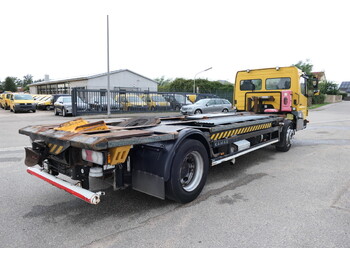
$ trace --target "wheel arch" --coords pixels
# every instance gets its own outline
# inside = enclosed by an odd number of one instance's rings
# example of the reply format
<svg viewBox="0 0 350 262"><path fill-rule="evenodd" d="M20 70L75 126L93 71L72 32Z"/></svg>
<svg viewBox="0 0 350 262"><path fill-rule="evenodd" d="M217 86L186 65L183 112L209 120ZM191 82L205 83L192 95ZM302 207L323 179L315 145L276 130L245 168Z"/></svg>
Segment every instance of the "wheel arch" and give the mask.
<svg viewBox="0 0 350 262"><path fill-rule="evenodd" d="M191 139L196 140L202 143L206 149L207 153L208 159L210 159L210 148L208 139L206 138L204 133L197 129L193 129L187 128L180 131L178 139L175 142L167 160L166 171L164 174L164 181L168 181L170 177L170 171L173 165L173 160L176 153L180 147L183 142L187 139Z"/></svg>

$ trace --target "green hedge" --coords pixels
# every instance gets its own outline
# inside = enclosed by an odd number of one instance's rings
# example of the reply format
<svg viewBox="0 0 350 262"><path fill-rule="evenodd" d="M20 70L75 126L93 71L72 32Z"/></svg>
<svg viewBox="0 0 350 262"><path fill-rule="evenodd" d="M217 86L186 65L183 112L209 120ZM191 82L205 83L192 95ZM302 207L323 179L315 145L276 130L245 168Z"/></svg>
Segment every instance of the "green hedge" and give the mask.
<svg viewBox="0 0 350 262"><path fill-rule="evenodd" d="M325 94L322 94L321 92L321 94L317 96L313 96L312 99L312 104L323 104L325 100Z"/></svg>

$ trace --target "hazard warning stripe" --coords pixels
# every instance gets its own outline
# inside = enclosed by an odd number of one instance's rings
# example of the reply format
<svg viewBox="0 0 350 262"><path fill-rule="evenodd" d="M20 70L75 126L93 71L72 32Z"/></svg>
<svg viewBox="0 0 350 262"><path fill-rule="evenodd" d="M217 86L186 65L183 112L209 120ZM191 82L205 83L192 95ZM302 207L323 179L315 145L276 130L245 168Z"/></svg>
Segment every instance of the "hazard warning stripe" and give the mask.
<svg viewBox="0 0 350 262"><path fill-rule="evenodd" d="M225 131L213 134L210 137L211 140L218 140L230 137L235 135L239 135L244 133L248 133L254 131L270 128L272 125L272 123L268 123L266 124L261 124L248 127L240 128L227 131Z"/></svg>

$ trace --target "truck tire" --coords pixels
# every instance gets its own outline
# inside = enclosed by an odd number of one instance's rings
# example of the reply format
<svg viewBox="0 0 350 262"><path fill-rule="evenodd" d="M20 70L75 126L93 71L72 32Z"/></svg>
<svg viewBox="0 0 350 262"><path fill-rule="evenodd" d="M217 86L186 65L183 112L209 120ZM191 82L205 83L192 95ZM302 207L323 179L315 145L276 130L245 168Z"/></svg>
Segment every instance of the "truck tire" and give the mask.
<svg viewBox="0 0 350 262"><path fill-rule="evenodd" d="M207 151L203 144L197 140L187 139L179 146L173 161L169 180L166 185L166 191L167 197L180 203L187 203L195 200L202 190L206 182L209 165L209 161Z"/></svg>
<svg viewBox="0 0 350 262"><path fill-rule="evenodd" d="M289 120L285 120L284 123L284 127L283 125L282 131L280 135L280 140L275 146L277 151L284 152L288 152L291 147L292 143L292 139L295 133L293 122Z"/></svg>

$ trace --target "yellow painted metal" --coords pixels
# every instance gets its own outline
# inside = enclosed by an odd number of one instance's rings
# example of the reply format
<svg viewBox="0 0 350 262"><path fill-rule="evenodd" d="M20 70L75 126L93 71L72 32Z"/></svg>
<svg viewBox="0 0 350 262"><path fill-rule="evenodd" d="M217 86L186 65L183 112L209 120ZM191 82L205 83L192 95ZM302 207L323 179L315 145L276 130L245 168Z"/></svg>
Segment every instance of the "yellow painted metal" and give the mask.
<svg viewBox="0 0 350 262"><path fill-rule="evenodd" d="M61 153L63 148L63 146L57 146L59 145L49 143L48 145L49 149L49 152L52 154L57 155Z"/></svg>
<svg viewBox="0 0 350 262"><path fill-rule="evenodd" d="M105 123L104 121L100 121L92 123L90 123L82 118L78 118L78 119L60 124L58 127L54 128L55 130L66 131L75 133L82 132L94 131L105 130L109 130L109 128Z"/></svg>
<svg viewBox="0 0 350 262"><path fill-rule="evenodd" d="M77 133L78 132L83 132L105 130L109 130L109 128L105 123L104 121L97 121L99 122L89 123L85 125L77 126L74 130L73 132Z"/></svg>
<svg viewBox="0 0 350 262"><path fill-rule="evenodd" d="M126 160L128 155L131 148L130 144L126 146L117 147L109 149L108 158L108 164L113 165L124 163Z"/></svg>
<svg viewBox="0 0 350 262"><path fill-rule="evenodd" d="M59 125L58 127L54 128L54 130L65 131L73 132L71 131L73 131L79 126L88 124L89 122L81 118L78 118L78 119L71 121L65 122Z"/></svg>

